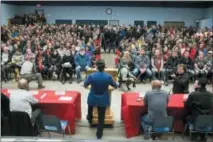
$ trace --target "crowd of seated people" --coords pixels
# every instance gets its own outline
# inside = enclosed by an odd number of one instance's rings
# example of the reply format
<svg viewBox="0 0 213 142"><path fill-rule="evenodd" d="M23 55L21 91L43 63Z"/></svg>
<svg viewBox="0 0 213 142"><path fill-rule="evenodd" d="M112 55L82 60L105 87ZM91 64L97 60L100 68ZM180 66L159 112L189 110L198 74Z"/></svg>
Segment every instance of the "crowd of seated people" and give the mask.
<svg viewBox="0 0 213 142"><path fill-rule="evenodd" d="M183 64L186 66L189 77L193 81L201 76L206 76L211 81L213 71L212 60L213 34L212 30L208 29L200 29L191 27L187 28L180 27L168 28L159 26L161 25L148 27L144 26L124 26L126 25L114 26L84 25L63 25L31 24L27 26L25 25L5 26L1 27L3 31L1 37L3 41L1 45L2 55L2 74L5 79L8 79L8 73L14 72L16 79L20 77L20 72L23 62L29 57L34 64L36 72L40 72L43 77L50 79L57 79L61 76L61 80L64 84L68 76L71 84L73 74L76 73L78 82L81 82L80 72L86 70L94 65L94 62L100 54L100 49L103 48L105 52L113 50L117 54L116 63L117 67L122 68L124 64L128 64L130 73L135 76L134 80L139 80L145 83L147 79L153 80L158 79L162 80L168 86L168 81L173 73L176 73L178 64Z"/></svg>
<svg viewBox="0 0 213 142"><path fill-rule="evenodd" d="M18 25L9 27L4 26L3 29L6 28L12 35L13 29L17 29L18 33L14 38L11 36L3 35L3 39L1 45L2 54L2 58L1 67L2 77L5 81L9 79L10 74L15 74L15 80L17 80L28 74L27 77L32 76L40 80L37 74L35 77L35 73L40 73L44 79L61 79L62 83L69 79L70 84L72 82L73 74L77 74L77 82L81 82L82 80L80 72L86 70L91 67L93 67L96 60L100 59L100 37L99 28L82 27L75 25L40 25L37 24L33 25L26 26L22 25ZM31 63L33 64L33 72L29 71ZM88 35L86 32L93 33ZM25 66L23 65L27 62Z"/></svg>
<svg viewBox="0 0 213 142"><path fill-rule="evenodd" d="M129 72L135 76L137 81L138 80L146 83L147 79L153 80L158 79L162 81L167 87L169 79L172 79L171 75L177 73L177 66L180 64L184 64L186 68L186 71L190 80L193 82L201 77L207 77L209 84L212 80L213 70L213 33L212 29L200 29L191 27L187 28L169 28L158 26L153 26L150 28L144 28L141 30L141 27L130 27L138 31L143 31L143 33L141 32L140 36L134 35L130 37L124 32L123 37L120 41L116 53L115 63L116 67L120 68L124 67L122 62L128 62L129 68Z"/></svg>

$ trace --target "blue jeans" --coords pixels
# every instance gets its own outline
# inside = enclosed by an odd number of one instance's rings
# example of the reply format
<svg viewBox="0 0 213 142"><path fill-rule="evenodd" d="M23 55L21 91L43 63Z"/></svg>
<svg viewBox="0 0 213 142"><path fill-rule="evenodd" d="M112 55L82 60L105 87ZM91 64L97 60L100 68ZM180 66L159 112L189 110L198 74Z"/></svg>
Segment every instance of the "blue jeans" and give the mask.
<svg viewBox="0 0 213 142"><path fill-rule="evenodd" d="M86 67L79 67L81 68L76 67L77 80L80 80L81 78L81 71L87 71Z"/></svg>
<svg viewBox="0 0 213 142"><path fill-rule="evenodd" d="M152 72L148 67L144 73L147 75L145 76L151 77L152 76ZM133 75L137 77L139 75L140 71L138 68L135 68L133 71Z"/></svg>
<svg viewBox="0 0 213 142"><path fill-rule="evenodd" d="M141 117L141 125L144 131L144 136L147 138L151 138L150 130L151 130L153 123L148 117L148 115L145 115Z"/></svg>

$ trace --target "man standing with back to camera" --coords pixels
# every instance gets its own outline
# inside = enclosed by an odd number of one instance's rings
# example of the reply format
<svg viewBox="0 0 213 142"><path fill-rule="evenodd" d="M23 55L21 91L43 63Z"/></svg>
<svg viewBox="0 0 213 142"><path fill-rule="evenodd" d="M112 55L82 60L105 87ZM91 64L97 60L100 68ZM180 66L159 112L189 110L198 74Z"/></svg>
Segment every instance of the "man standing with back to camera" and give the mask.
<svg viewBox="0 0 213 142"><path fill-rule="evenodd" d="M100 139L102 138L104 123L105 117L105 113L106 109L110 104L110 99L108 89L110 84L112 87L117 88L117 85L113 80L112 76L104 72L105 64L106 63L102 60L98 60L96 63L96 64L98 71L88 76L84 83L84 87L87 88L90 84L91 86L90 93L89 93L87 102L88 106L88 111L87 120L88 120L90 124L92 124L93 114L92 116L93 111L93 107L97 107L98 109L98 125L96 135L98 139Z"/></svg>

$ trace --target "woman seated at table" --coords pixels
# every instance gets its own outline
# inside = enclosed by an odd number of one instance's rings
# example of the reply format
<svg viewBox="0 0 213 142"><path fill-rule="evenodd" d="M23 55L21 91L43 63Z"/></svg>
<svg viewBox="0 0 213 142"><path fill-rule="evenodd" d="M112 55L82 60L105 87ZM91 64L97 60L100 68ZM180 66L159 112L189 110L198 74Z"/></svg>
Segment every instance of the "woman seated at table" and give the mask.
<svg viewBox="0 0 213 142"><path fill-rule="evenodd" d="M164 92L166 91L161 90L162 82L159 80L155 80L151 82L152 88L152 90L147 92L145 95L144 100L144 104L148 109L148 114L142 116L141 120L141 124L144 131L144 139L146 139L147 140L151 138L150 132L150 128L151 128L153 124L155 119L157 119L161 116L162 117L160 118L167 117L167 111L168 97L168 93Z"/></svg>

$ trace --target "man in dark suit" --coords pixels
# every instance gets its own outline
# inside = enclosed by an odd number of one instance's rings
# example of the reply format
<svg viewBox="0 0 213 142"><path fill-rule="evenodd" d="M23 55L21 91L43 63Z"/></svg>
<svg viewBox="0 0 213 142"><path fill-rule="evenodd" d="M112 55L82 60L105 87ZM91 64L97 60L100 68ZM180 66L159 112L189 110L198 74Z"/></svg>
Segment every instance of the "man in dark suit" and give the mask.
<svg viewBox="0 0 213 142"><path fill-rule="evenodd" d="M103 132L103 131L105 116L106 106L107 108L110 104L110 99L108 89L109 85L114 86L112 87L117 88L117 84L113 81L112 76L104 72L105 64L106 63L102 60L100 60L96 62L96 64L98 71L88 76L84 83L84 87L86 87L86 88L90 85L91 85L91 89L89 94L88 97L87 103L88 105L88 114L87 119L91 125L93 117L92 115L93 111L93 107L97 107L98 109L98 125L96 135L98 139L101 139Z"/></svg>
<svg viewBox="0 0 213 142"><path fill-rule="evenodd" d="M207 79L205 78L200 78L195 84L195 91L190 93L188 98L186 102L185 103L186 114L185 114L187 121L192 123L193 124L198 115L210 115L212 114L213 100L213 93L210 92L206 90ZM206 137L202 135L201 134L201 138L203 139Z"/></svg>

